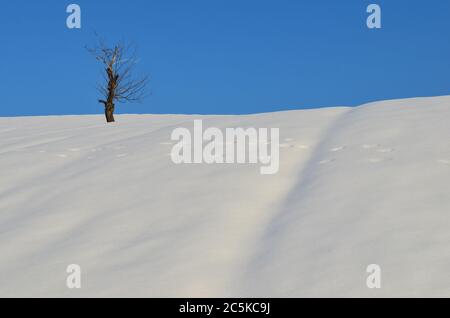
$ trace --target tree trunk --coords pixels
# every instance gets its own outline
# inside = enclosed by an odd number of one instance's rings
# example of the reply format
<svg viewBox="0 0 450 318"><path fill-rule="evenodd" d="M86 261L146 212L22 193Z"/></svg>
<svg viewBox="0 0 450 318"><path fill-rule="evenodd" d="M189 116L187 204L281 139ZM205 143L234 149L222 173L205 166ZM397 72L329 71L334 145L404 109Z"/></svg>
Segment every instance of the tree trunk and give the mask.
<svg viewBox="0 0 450 318"><path fill-rule="evenodd" d="M111 123L115 122L114 113L114 111L115 107L113 103L108 103L105 107L105 118L106 116L107 123Z"/></svg>

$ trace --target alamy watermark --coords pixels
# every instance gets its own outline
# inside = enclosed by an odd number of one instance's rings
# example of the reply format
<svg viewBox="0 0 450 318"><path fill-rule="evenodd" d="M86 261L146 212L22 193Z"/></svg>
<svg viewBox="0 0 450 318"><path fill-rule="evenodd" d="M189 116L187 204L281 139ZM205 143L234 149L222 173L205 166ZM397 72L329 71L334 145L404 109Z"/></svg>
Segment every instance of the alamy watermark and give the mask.
<svg viewBox="0 0 450 318"><path fill-rule="evenodd" d="M76 4L71 4L67 6L66 11L69 15L66 20L66 24L69 29L81 29L81 9L80 5ZM370 14L366 21L367 27L370 29L381 29L382 26L381 21L381 6L377 4L371 4L367 6L366 12Z"/></svg>
<svg viewBox="0 0 450 318"><path fill-rule="evenodd" d="M372 289L380 289L381 287L381 267L376 264L372 264L367 267L366 271L369 275L366 280L366 282L367 288Z"/></svg>
<svg viewBox="0 0 450 318"><path fill-rule="evenodd" d="M66 9L66 13L70 13L66 20L66 22L67 28L72 29L81 29L81 7L77 4L69 4Z"/></svg>
<svg viewBox="0 0 450 318"><path fill-rule="evenodd" d="M186 128L177 128L171 133L171 141L179 142L172 148L171 157L172 161L176 164L256 164L261 164L260 173L264 175L272 175L278 173L279 169L279 137L280 133L278 128L246 128L226 128L225 131L215 127L210 127L204 130L202 120L194 120L193 132Z"/></svg>
<svg viewBox="0 0 450 318"><path fill-rule="evenodd" d="M69 15L66 20L66 24L67 28L72 29L81 29L81 9L80 5L76 4L71 4L67 6L66 11ZM382 26L381 21L381 6L377 4L371 4L367 6L366 12L371 15L369 15L366 21L366 24L369 29L381 29Z"/></svg>
<svg viewBox="0 0 450 318"><path fill-rule="evenodd" d="M72 264L67 267L66 271L68 275L66 281L67 288L72 289L81 289L81 266L76 264Z"/></svg>
<svg viewBox="0 0 450 318"><path fill-rule="evenodd" d="M382 26L381 21L381 9L380 5L376 4L370 4L367 8L367 13L369 13L370 14L367 19L366 23L368 28L371 29L381 29Z"/></svg>
<svg viewBox="0 0 450 318"><path fill-rule="evenodd" d="M67 288L72 289L81 289L82 285L81 284L81 276L82 272L81 270L81 266L76 264L72 264L67 267L66 271L68 275L66 279L66 284ZM366 271L369 274L366 279L366 285L368 289L381 289L382 285L381 284L381 266L376 264L371 264L367 266Z"/></svg>

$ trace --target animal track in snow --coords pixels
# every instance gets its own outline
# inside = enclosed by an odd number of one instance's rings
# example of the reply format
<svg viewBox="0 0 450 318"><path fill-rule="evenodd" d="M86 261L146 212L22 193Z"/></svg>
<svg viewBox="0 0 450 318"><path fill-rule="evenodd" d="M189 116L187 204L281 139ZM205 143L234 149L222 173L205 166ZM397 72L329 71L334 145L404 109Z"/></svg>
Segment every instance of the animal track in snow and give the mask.
<svg viewBox="0 0 450 318"><path fill-rule="evenodd" d="M379 163L392 160L392 158L385 158L373 157L375 158L370 158L366 159L366 162L371 163Z"/></svg>
<svg viewBox="0 0 450 318"><path fill-rule="evenodd" d="M345 149L345 146L341 146L337 147L330 149L330 152L337 152L341 151Z"/></svg>
<svg viewBox="0 0 450 318"><path fill-rule="evenodd" d="M383 149L378 149L377 152L382 153L389 153L394 151L394 149L390 148L381 148Z"/></svg>
<svg viewBox="0 0 450 318"><path fill-rule="evenodd" d="M377 144L365 144L361 147L364 149L368 149L366 150L378 148L380 146Z"/></svg>
<svg viewBox="0 0 450 318"><path fill-rule="evenodd" d="M285 149L289 148L294 149L296 148L305 149L307 148L302 148L297 146L294 144L280 144L279 147L281 148L285 148ZM270 145L270 143L265 144L268 145Z"/></svg>
<svg viewBox="0 0 450 318"><path fill-rule="evenodd" d="M325 165L333 162L336 160L333 158L331 159L326 159L319 162L320 165Z"/></svg>

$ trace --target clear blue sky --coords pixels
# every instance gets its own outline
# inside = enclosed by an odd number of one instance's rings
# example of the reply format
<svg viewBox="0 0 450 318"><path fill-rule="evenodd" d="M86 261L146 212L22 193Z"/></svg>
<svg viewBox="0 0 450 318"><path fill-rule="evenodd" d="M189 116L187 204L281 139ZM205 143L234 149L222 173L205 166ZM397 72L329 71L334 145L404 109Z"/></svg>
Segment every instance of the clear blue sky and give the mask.
<svg viewBox="0 0 450 318"><path fill-rule="evenodd" d="M141 60L140 68L151 75L151 96L142 104L119 105L119 113L177 113L232 114L344 105L353 106L373 100L450 94L450 0L270 0L71 0L1 1L0 8L0 53L1 97L0 116L103 113L102 105L97 103L98 95L95 86L100 77L100 70L94 59L83 49L85 45L95 43L94 30L110 41L125 39L137 43ZM381 4L383 29L370 31L366 26L366 6L371 3ZM76 3L82 7L82 30L66 29L66 5Z"/></svg>

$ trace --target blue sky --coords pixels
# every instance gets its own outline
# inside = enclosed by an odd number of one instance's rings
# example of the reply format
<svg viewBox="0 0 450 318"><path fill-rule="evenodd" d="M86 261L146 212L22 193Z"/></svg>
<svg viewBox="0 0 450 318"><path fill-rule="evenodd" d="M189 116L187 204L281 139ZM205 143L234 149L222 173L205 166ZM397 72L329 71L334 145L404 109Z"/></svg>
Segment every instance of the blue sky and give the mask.
<svg viewBox="0 0 450 318"><path fill-rule="evenodd" d="M136 42L141 60L140 69L151 76L151 96L142 104L118 105L118 113L236 114L342 105L351 106L375 100L450 94L450 0L387 0L383 1L337 0L143 0L49 0L31 1L3 1L0 5L0 31L1 39L0 62L2 95L0 116L103 113L95 87L100 77L100 68L83 47L95 43L94 31L111 42L122 39ZM381 4L383 29L370 31L366 26L366 6L371 3ZM66 26L66 6L75 2L82 7L82 30L69 30Z"/></svg>

